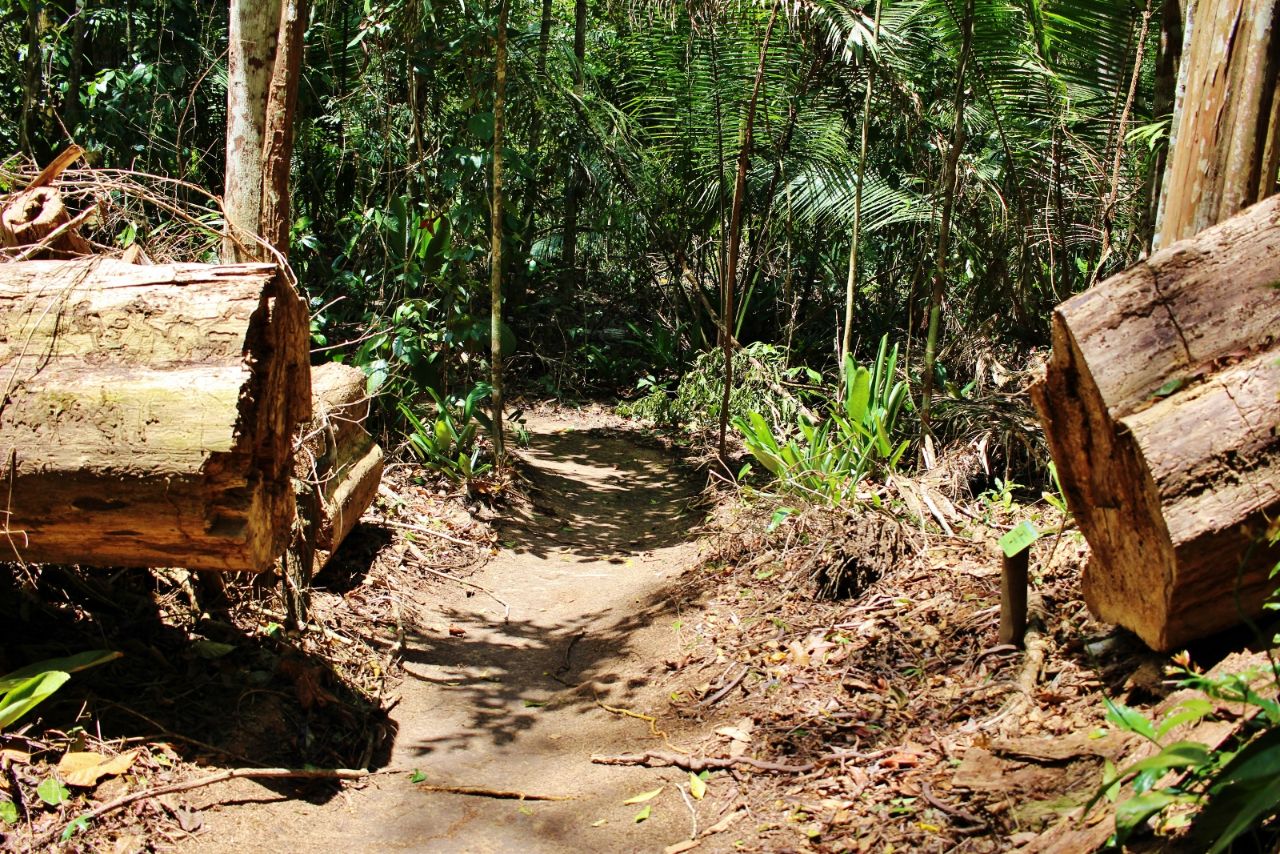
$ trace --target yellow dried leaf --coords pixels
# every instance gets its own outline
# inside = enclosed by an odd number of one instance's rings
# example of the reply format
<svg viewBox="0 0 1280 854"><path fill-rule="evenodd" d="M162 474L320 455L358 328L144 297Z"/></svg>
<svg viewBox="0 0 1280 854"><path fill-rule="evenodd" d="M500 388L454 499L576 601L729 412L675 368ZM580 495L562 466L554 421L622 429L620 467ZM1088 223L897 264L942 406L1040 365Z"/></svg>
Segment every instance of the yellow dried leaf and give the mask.
<svg viewBox="0 0 1280 854"><path fill-rule="evenodd" d="M707 787L705 781L700 778L696 773L689 772L689 781L690 793L694 799L701 800L705 795Z"/></svg>
<svg viewBox="0 0 1280 854"><path fill-rule="evenodd" d="M660 788L637 795L624 801L622 805L633 805L643 803L651 800L661 793L665 787Z"/></svg>

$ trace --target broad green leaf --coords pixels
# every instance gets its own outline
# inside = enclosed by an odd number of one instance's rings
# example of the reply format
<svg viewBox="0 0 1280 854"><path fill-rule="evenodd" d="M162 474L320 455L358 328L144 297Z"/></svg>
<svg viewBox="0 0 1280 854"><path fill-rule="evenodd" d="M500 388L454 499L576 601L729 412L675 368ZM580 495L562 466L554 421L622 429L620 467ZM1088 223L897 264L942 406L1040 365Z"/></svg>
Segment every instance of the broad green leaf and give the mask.
<svg viewBox="0 0 1280 854"><path fill-rule="evenodd" d="M1200 720L1214 713L1215 707L1213 703L1204 698L1196 697L1181 702L1162 719L1156 731L1157 738L1162 739L1172 730L1180 725Z"/></svg>
<svg viewBox="0 0 1280 854"><path fill-rule="evenodd" d="M1123 801L1117 805L1115 818L1117 842L1121 844L1138 828L1150 818L1173 804L1191 802L1194 796L1158 790L1145 793Z"/></svg>
<svg viewBox="0 0 1280 854"><path fill-rule="evenodd" d="M640 823L645 821L650 818L652 811L652 804L646 804L642 809L634 818L634 823Z"/></svg>
<svg viewBox="0 0 1280 854"><path fill-rule="evenodd" d="M10 690L0 700L0 729L9 726L51 695L70 678L70 674L63 671L53 671L34 676Z"/></svg>
<svg viewBox="0 0 1280 854"><path fill-rule="evenodd" d="M1155 731L1151 723L1141 713L1111 699L1103 697L1107 711L1106 715L1107 719L1124 731L1132 732L1152 741L1156 741Z"/></svg>
<svg viewBox="0 0 1280 854"><path fill-rule="evenodd" d="M70 791L55 778L49 777L40 783L36 790L37 794L44 803L50 806L57 806L67 801L70 797Z"/></svg>
<svg viewBox="0 0 1280 854"><path fill-rule="evenodd" d="M1209 802L1197 819L1195 839L1206 846L1211 843L1210 852L1220 852L1241 834L1276 812L1280 805L1280 729L1270 729L1242 749L1221 769L1209 790Z"/></svg>
<svg viewBox="0 0 1280 854"><path fill-rule="evenodd" d="M9 826L17 823L19 819L19 813L15 803L8 800L0 801L0 820Z"/></svg>
<svg viewBox="0 0 1280 854"><path fill-rule="evenodd" d="M63 671L69 673L74 673L121 658L123 654L117 651L93 650L66 657L39 661L0 677L0 692L7 691L29 678L51 671Z"/></svg>

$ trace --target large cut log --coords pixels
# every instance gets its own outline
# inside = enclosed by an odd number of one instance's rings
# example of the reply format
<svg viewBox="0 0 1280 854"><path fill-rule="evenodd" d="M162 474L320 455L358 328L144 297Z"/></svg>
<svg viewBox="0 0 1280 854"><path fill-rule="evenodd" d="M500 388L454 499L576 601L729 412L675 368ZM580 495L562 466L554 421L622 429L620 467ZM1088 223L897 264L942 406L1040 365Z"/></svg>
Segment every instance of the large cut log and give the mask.
<svg viewBox="0 0 1280 854"><path fill-rule="evenodd" d="M1276 196L1188 240L1171 245L1145 261L1060 305L1053 315L1053 352L1044 377L1032 389L1068 503L1093 551L1082 581L1086 600L1097 617L1130 628L1155 650L1167 650L1235 624L1257 612L1275 585L1267 576L1280 554L1262 541L1268 520L1280 509L1280 290L1280 198Z"/></svg>
<svg viewBox="0 0 1280 854"><path fill-rule="evenodd" d="M295 477L299 480L300 504L311 494L316 518L308 520L311 543L315 550L314 569L323 567L375 498L383 470L383 452L364 426L370 406L366 376L359 368L328 362L312 369L313 415L304 431L302 446L295 462Z"/></svg>
<svg viewBox="0 0 1280 854"><path fill-rule="evenodd" d="M23 561L261 571L269 567L288 544L295 506L291 476L294 431L311 410L306 305L273 264L137 266L106 258L0 264L0 479L3 487L0 546Z"/></svg>

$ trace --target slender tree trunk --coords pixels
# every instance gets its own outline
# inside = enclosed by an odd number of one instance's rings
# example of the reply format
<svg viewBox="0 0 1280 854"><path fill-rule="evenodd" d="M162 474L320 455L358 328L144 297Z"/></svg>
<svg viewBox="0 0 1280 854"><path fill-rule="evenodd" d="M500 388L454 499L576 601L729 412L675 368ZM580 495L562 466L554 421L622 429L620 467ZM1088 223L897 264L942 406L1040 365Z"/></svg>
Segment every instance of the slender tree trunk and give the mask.
<svg viewBox="0 0 1280 854"><path fill-rule="evenodd" d="M1124 106L1118 119L1109 192L1105 200L1102 215L1102 246L1099 259L1092 273L1090 285L1097 282L1112 252L1115 210L1119 194L1125 144L1125 128L1131 113L1142 71L1144 50L1151 16L1151 0L1142 14L1139 32L1137 37L1136 52L1130 83Z"/></svg>
<svg viewBox="0 0 1280 854"><path fill-rule="evenodd" d="M83 73L85 43L89 0L77 0L74 17L71 55L69 61L66 96L63 107L63 119L69 132L74 134L80 115L80 90Z"/></svg>
<svg viewBox="0 0 1280 854"><path fill-rule="evenodd" d="M573 147L568 153L565 194L565 214L562 238L562 257L561 261L565 283L569 285L576 283L578 220L582 179L582 170L579 162L580 148L575 138ZM575 64L574 69L574 95L580 103L585 93L585 76L584 72L587 7L586 0L575 0L574 47Z"/></svg>
<svg viewBox="0 0 1280 854"><path fill-rule="evenodd" d="M755 116L764 74L770 40L779 13L780 1L775 0L760 49L760 55L744 121L729 226L722 300L722 347L725 361L724 380L719 422L719 454L722 462L727 460L726 441L729 407L733 378L732 358L734 337L731 326L735 316L734 304L738 258L741 242L742 216L746 187L746 179L752 146Z"/></svg>
<svg viewBox="0 0 1280 854"><path fill-rule="evenodd" d="M34 154L32 140L32 127L36 113L40 80L41 51L39 33L41 8L43 4L40 0L28 0L27 29L27 50L25 76L23 91L23 107L20 125L20 144L26 152Z"/></svg>
<svg viewBox="0 0 1280 854"><path fill-rule="evenodd" d="M496 68L493 115L494 119L492 166L491 239L491 269L490 273L491 317L492 438L495 456L495 469L500 472L504 466L503 403L502 300L503 266L503 155L507 66L507 31L509 0L500 0L496 39Z"/></svg>
<svg viewBox="0 0 1280 854"><path fill-rule="evenodd" d="M279 37L266 104L262 156L262 196L259 231L263 239L283 256L288 257L291 223L290 178L298 84L301 74L304 34L307 15L306 0L283 0L278 31Z"/></svg>
<svg viewBox="0 0 1280 854"><path fill-rule="evenodd" d="M869 62L861 125L860 144L848 270L846 285L846 298L844 322L844 332L839 355L841 376L843 382L847 355L851 351L852 336L857 288L858 250L861 232L861 220L863 189L866 172L866 161L868 146L868 131L873 93L875 70L875 62ZM878 0L875 11L873 40L878 42L883 0Z"/></svg>
<svg viewBox="0 0 1280 854"><path fill-rule="evenodd" d="M517 258L523 259L527 258L534 239L539 183L536 177L525 182L520 205L520 220L522 224ZM537 86L541 87L545 78L553 15L552 0L542 0L536 71ZM528 151L530 158L537 158L542 144L543 116L535 96L530 97L530 125ZM514 317L523 304L528 290L528 276L524 269L527 265L521 264L521 269L514 275L507 301L509 311Z"/></svg>
<svg viewBox="0 0 1280 854"><path fill-rule="evenodd" d="M951 142L943 168L943 202L939 232L936 263L929 303L929 317L923 368L923 387L920 413L923 433L931 434L930 413L934 384L934 373L939 332L941 308L946 282L951 227L957 184L959 157L965 142L964 114L965 110L965 78L971 50L974 0L966 0L962 23L962 44L957 70L954 104L955 114Z"/></svg>
<svg viewBox="0 0 1280 854"><path fill-rule="evenodd" d="M260 236L262 202L264 141L266 136L267 100L274 69L276 52L280 34L282 0L232 0L230 12L228 64L226 173L223 204L227 222L227 233L222 254L225 261L260 260L264 254L254 239Z"/></svg>

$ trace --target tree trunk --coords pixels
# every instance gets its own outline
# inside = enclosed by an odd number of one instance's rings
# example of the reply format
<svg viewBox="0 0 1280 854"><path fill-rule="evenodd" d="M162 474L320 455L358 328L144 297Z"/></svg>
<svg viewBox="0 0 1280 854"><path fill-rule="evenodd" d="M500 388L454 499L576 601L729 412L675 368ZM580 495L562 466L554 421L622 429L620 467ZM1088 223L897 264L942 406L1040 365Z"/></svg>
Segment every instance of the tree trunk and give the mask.
<svg viewBox="0 0 1280 854"><path fill-rule="evenodd" d="M851 349L857 287L858 249L861 232L861 217L868 145L868 131L873 93L875 65L869 60L860 131L860 150L858 163L846 289L846 300L843 336L839 355L842 384L847 379L844 375L846 359ZM877 0L874 21L874 40L878 42L883 0Z"/></svg>
<svg viewBox="0 0 1280 854"><path fill-rule="evenodd" d="M111 259L0 264L0 473L7 496L0 527L19 560L115 566L181 566L194 569L262 571L285 550L295 510L291 473L294 429L308 416L309 387L290 381L306 365L308 333L302 301L272 265L200 265L138 266Z"/></svg>
<svg viewBox="0 0 1280 854"><path fill-rule="evenodd" d="M19 132L19 143L27 153L35 153L31 134L37 108L38 92L40 85L41 50L39 34L42 0L28 0L27 13L27 49L25 75L23 90L23 106Z"/></svg>
<svg viewBox="0 0 1280 854"><path fill-rule="evenodd" d="M261 197L258 234L271 246L287 258L291 227L290 178L296 104L302 59L306 12L306 0L283 0L278 25L278 40L268 92L264 107L264 131L261 164Z"/></svg>
<svg viewBox="0 0 1280 854"><path fill-rule="evenodd" d="M945 290L950 244L950 234L958 177L959 156L965 141L964 113L965 107L965 78L972 42L974 0L967 0L962 23L962 45L957 71L954 105L955 114L951 140L943 169L943 202L937 247L936 263L928 310L928 327L923 365L923 384L920 414L922 429L927 437L930 433L930 415L942 302Z"/></svg>
<svg viewBox="0 0 1280 854"><path fill-rule="evenodd" d="M1280 553L1259 541L1280 507L1280 374L1276 330L1280 328L1280 294L1273 286L1280 278L1280 198L1273 198L1220 225L1154 254L1150 259L1063 303L1053 314L1053 357L1032 392L1051 447L1067 502L1093 550L1083 581L1086 600L1097 617L1130 628L1154 649L1166 651L1230 626L1257 612L1275 584L1268 576Z"/></svg>
<svg viewBox="0 0 1280 854"><path fill-rule="evenodd" d="M492 167L490 296L491 300L491 336L492 436L495 458L495 469L500 472L504 466L503 383L502 313L503 281L503 152L505 123L507 60L507 29L510 0L500 0L496 39L496 62Z"/></svg>
<svg viewBox="0 0 1280 854"><path fill-rule="evenodd" d="M266 254L258 244L262 212L263 160L267 130L267 102L275 66L276 52L280 34L282 0L233 0L230 7L228 61L226 174L223 204L227 222L227 235L222 252L224 261L265 260Z"/></svg>
<svg viewBox="0 0 1280 854"><path fill-rule="evenodd" d="M582 170L579 161L581 151L571 149L568 155L565 194L565 215L562 236L562 252L561 265L564 285L576 284L578 221L582 180ZM585 92L585 75L584 71L587 10L586 0L575 0L574 59L574 94L580 102Z"/></svg>
<svg viewBox="0 0 1280 854"><path fill-rule="evenodd" d="M733 352L735 348L735 335L732 325L735 318L734 305L738 259L741 243L742 219L746 188L746 179L752 147L755 116L771 37L778 15L780 3L775 0L761 46L757 68L745 115L739 152L728 234L728 244L725 256L725 267L722 271L723 281L721 315L721 342L725 364L723 390L719 418L719 454L721 461L727 463L726 440L733 375Z"/></svg>
<svg viewBox="0 0 1280 854"><path fill-rule="evenodd" d="M1275 192L1280 158L1280 35L1280 0L1199 0L1187 4L1186 44L1179 73L1180 107L1176 112L1154 244L1156 249L1193 235Z"/></svg>

